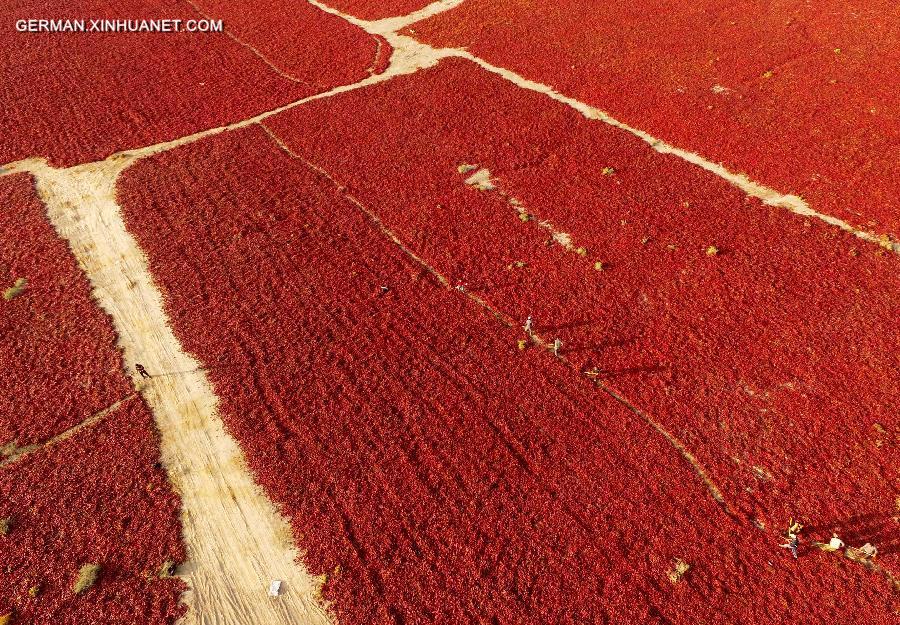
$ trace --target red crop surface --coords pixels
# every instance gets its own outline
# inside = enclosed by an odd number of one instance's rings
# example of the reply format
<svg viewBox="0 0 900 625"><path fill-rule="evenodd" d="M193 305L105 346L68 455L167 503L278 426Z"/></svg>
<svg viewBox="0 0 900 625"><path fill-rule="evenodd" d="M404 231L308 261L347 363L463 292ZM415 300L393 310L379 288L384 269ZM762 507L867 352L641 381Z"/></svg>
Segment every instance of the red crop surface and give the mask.
<svg viewBox="0 0 900 625"><path fill-rule="evenodd" d="M730 625L737 623L889 625L900 615L900 345L899 91L900 10L896 2L651 0L621 6L578 0L552 2L465 0L127 0L21 1L0 8L3 106L0 140L0 625L259 623L263 625L561 624ZM20 19L179 20L183 32L22 32ZM222 32L188 32L190 20L211 20ZM796 542L786 535L793 519L804 523Z"/></svg>
<svg viewBox="0 0 900 625"><path fill-rule="evenodd" d="M364 78L379 46L375 40L359 29L303 3L293 11L304 20L305 38L278 30L276 22L253 23L238 18L226 11L225 33L17 33L12 29L17 20L30 18L57 19L125 19L200 19L200 14L187 3L174 3L161 0L84 0L48 3L29 0L0 7L0 22L6 25L0 38L0 61L4 67L0 82L4 95L4 113L0 118L0 164L31 157L46 157L56 165L69 165L101 159L114 152L153 144L245 119L303 97ZM251 41L243 46L227 34L232 27ZM260 42L257 29L267 24L272 28L266 42ZM252 43L261 45L263 52L254 49ZM278 72L291 73L290 80Z"/></svg>
<svg viewBox="0 0 900 625"><path fill-rule="evenodd" d="M158 464L159 452L153 417L126 380L111 323L91 298L90 285L78 267L65 242L56 235L36 194L31 176L23 174L0 179L0 278L4 295L0 303L0 441L0 523L0 616L12 613L14 623L171 623L180 612L177 599L184 587L176 580L156 578L164 560L179 562L185 558L179 537L178 502ZM100 564L101 572L97 586L78 596L72 589L81 565Z"/></svg>
<svg viewBox="0 0 900 625"><path fill-rule="evenodd" d="M430 44L467 48L488 61L550 85L565 93L601 108L618 119L677 146L694 152L786 193L801 194L817 210L874 231L900 233L896 198L900 195L900 90L896 89L900 52L900 5L892 0L853 2L830 0L813 4L792 1L723 3L707 0L647 1L615 6L584 0L536 3L526 0L499 3L473 0L407 30Z"/></svg>
<svg viewBox="0 0 900 625"><path fill-rule="evenodd" d="M576 366L628 398L692 450L734 507L775 533L795 514L815 523L826 540L834 530L860 544L896 536L898 361L898 260L895 255L824 224L754 201L723 181L675 157L658 154L636 138L485 73L469 62L451 61L415 76L298 109L266 122L284 141L346 185L420 256L521 323L531 314L538 332L547 340L562 339L564 353ZM480 192L463 183L475 170L460 175L456 167L469 163L489 168L499 189ZM570 251L553 238L552 230L570 235ZM886 549L883 559L896 569L896 554Z"/></svg>
<svg viewBox="0 0 900 625"><path fill-rule="evenodd" d="M288 0L261 0L254 3L253 11L248 11L245 5L228 0L194 0L195 5L206 15L223 21L239 40L251 47L287 77L321 92L340 84L358 81L383 66L390 54L390 46L366 34L339 17L328 14L308 3Z"/></svg>
<svg viewBox="0 0 900 625"><path fill-rule="evenodd" d="M132 388L122 373L121 357L115 346L116 338L108 319L94 304L88 282L78 267L65 242L58 237L47 219L45 208L35 194L32 178L24 174L0 179L0 290L5 295L0 302L0 444L7 452L46 440L77 424L129 394ZM16 289L16 281L24 288Z"/></svg>
<svg viewBox="0 0 900 625"><path fill-rule="evenodd" d="M134 397L109 414L105 420L54 446L39 450L9 465L0 466L0 518L9 521L5 532L0 534L0 616L12 613L12 623L31 623L119 625L158 625L173 623L182 610L178 602L184 585L176 579L158 577L166 560L177 563L185 558L179 536L178 501L158 464L158 442L152 415L140 399ZM96 583L79 594L73 590L82 565L100 565Z"/></svg>
<svg viewBox="0 0 900 625"><path fill-rule="evenodd" d="M464 291L447 287L389 238L366 211L385 212L386 223L398 223L401 238L417 250L428 233L407 231L396 207L370 189L361 207L338 185L303 161L319 157L302 145L296 158L285 153L257 127L223 135L139 162L120 180L119 197L128 226L146 253L178 338L209 370L226 424L239 441L258 480L289 515L311 571L329 574L325 592L344 623L482 622L505 623L553 622L718 623L777 621L788 610L802 612L804 622L889 623L894 600L885 578L823 553L807 550L799 562L777 547L777 538L723 512L691 465L646 421L540 348L517 349L520 330L508 327ZM358 168L376 175L388 193L413 170L427 175L426 161L454 166L459 154L392 152L398 125L375 125L365 102L350 98L329 106L329 121L337 125L352 106L362 113L347 134L378 126L384 155L396 157L387 168L360 142ZM392 95L407 88L427 98L448 96L428 89L439 76L451 88L457 76L472 77L468 66L453 65L369 95L400 117L407 112ZM464 245L470 229L432 200L419 203L406 194L410 214L431 214L459 227L457 236L440 239L461 266L480 250ZM483 244L525 246L499 237L486 200L470 194L467 201L484 211ZM458 207L450 171L439 188L430 177L416 182ZM444 118L448 149L454 145L452 116ZM337 161L336 137L319 148ZM427 142L426 115L419 116L415 127ZM501 101L509 116L525 100ZM433 257L439 269L457 277L444 258ZM309 138L329 136L323 128L312 128ZM478 91L491 93L490 79L481 80ZM241 169L226 166L240 154ZM288 128L306 115L279 123Z"/></svg>
<svg viewBox="0 0 900 625"><path fill-rule="evenodd" d="M363 19L374 20L410 14L431 4L430 0L333 0L324 4L326 4L346 14Z"/></svg>

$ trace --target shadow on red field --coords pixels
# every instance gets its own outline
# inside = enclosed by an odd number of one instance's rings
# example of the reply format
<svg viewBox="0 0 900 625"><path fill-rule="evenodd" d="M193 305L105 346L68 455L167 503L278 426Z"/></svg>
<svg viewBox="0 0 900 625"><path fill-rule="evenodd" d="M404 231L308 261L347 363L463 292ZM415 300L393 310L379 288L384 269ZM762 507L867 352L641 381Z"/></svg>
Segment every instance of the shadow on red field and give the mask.
<svg viewBox="0 0 900 625"><path fill-rule="evenodd" d="M610 370L599 369L596 374L592 375L592 379L603 380L607 380L630 375L645 373L659 373L669 368L659 365L654 365L650 366L641 366Z"/></svg>

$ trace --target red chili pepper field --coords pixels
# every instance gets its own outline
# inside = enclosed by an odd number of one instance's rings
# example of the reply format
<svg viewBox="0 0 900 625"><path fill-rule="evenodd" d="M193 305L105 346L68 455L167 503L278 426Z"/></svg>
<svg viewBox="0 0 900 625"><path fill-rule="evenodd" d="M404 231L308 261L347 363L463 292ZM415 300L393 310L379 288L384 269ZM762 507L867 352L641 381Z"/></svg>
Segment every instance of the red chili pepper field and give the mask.
<svg viewBox="0 0 900 625"><path fill-rule="evenodd" d="M389 0L130 0L21 1L0 8L0 294L0 624L409 625L417 624L890 625L900 621L900 12L893 2L652 0L622 6L577 0Z"/></svg>

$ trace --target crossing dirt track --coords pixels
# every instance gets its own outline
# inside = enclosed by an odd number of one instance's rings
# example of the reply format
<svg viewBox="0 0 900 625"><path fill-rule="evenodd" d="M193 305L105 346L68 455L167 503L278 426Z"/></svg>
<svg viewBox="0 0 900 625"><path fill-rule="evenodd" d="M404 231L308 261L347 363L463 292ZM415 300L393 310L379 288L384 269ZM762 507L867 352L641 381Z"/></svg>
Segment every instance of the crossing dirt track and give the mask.
<svg viewBox="0 0 900 625"><path fill-rule="evenodd" d="M890 624L900 622L900 186L900 10L895 2L651 0L622 6L577 0L388 0L131 0L19 1L0 8L3 105L0 133L0 624L624 624ZM16 21L28 19L222 20L222 32L17 32ZM803 522L796 557L785 547L791 519Z"/></svg>

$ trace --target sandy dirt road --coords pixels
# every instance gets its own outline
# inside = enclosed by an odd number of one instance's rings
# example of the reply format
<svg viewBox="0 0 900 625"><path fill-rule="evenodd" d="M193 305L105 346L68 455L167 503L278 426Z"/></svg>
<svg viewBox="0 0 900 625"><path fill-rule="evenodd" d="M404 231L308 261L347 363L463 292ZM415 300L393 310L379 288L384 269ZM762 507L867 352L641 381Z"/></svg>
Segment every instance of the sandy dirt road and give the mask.
<svg viewBox="0 0 900 625"><path fill-rule="evenodd" d="M5 17L222 19L219 33L3 33L5 111L0 127L0 337L0 447L1 622L216 623L892 623L898 616L898 294L896 90L890 89L896 9L886 3L829 4L814 15L802 3L660 4L601 12L579 0L542 4L480 0L365 2L84 1L72 4L28 2L3 9ZM805 522L796 560L782 545L789 518ZM81 565L101 564L95 584L74 593ZM858 551L866 542L879 548L875 559ZM834 535L846 548L823 549Z"/></svg>

